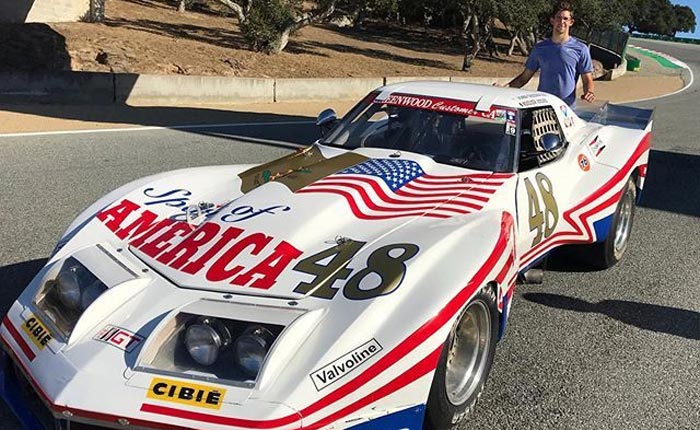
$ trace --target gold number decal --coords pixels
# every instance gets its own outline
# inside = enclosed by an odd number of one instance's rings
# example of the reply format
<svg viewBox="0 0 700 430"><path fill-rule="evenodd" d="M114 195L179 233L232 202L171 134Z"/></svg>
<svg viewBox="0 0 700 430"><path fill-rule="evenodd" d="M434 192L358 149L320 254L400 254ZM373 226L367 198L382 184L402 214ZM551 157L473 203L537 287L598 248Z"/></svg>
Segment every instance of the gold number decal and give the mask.
<svg viewBox="0 0 700 430"><path fill-rule="evenodd" d="M411 244L393 244L378 248L369 255L366 267L356 272L344 286L344 295L348 298L354 300L368 299L393 292L399 285L406 271L405 262L415 256L419 250L418 246ZM295 287L294 292L302 294L307 294L313 290L312 296L331 300L339 290L332 287L335 281L347 279L351 274L353 270L346 267L351 258L364 246L365 242L348 240L302 260L292 269L315 276L311 282L301 282ZM369 288L361 288L362 281L370 274L376 274L375 285ZM321 265L321 262L330 258L330 260ZM368 283L372 283L371 278Z"/></svg>
<svg viewBox="0 0 700 430"><path fill-rule="evenodd" d="M399 285L406 271L406 267L405 262L415 256L419 250L418 246L411 244L393 244L376 249L369 257L367 263L367 267L359 271L349 279L344 288L344 294L348 299L355 300L359 300L368 299L393 292ZM379 278L374 280L377 285L373 287L363 289L360 284L364 278L373 273ZM392 256L391 253L396 250L400 250L400 255ZM370 279L369 283L373 283Z"/></svg>
<svg viewBox="0 0 700 430"><path fill-rule="evenodd" d="M294 290L296 293L306 294L316 288L319 284L324 283L321 287L312 294L315 297L331 299L336 295L337 289L331 287L336 280L344 280L353 272L345 267L352 257L364 246L365 242L348 240L300 261L293 269L304 273L315 275L315 278L310 282L300 282ZM332 256L334 257L325 265L318 263L328 258Z"/></svg>
<svg viewBox="0 0 700 430"><path fill-rule="evenodd" d="M540 208L540 199L536 190L528 178L525 178L524 182L528 196L529 216L529 224L531 232L537 230L531 246L534 247L545 238L549 237L554 231L558 222L559 215L556 200L553 194L553 187L549 178L545 175L541 173L537 173L535 179L544 207L544 212Z"/></svg>

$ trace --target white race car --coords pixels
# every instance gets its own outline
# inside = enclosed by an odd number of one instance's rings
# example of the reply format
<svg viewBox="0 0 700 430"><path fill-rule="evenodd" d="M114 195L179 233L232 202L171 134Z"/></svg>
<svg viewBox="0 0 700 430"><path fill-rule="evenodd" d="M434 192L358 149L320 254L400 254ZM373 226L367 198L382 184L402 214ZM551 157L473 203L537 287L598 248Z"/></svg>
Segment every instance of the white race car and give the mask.
<svg viewBox="0 0 700 430"><path fill-rule="evenodd" d="M543 93L455 83L421 82L386 86L370 93L340 121L330 109L318 117L324 136L312 146L266 164L204 167L173 171L138 180L112 192L85 210L67 229L48 262L11 307L1 326L2 396L27 429L351 429L355 430L448 429L468 415L485 386L497 342L503 335L516 281L538 281L537 263L560 244L580 244L601 268L620 261L628 244L635 204L644 185L650 143L651 111L608 105L585 121L558 98Z"/></svg>

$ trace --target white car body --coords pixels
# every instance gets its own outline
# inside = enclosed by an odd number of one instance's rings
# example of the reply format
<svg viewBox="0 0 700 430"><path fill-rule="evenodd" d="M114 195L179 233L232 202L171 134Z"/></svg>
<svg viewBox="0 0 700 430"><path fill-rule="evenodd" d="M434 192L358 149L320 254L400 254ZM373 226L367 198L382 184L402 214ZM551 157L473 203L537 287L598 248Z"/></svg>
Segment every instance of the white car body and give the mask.
<svg viewBox="0 0 700 430"><path fill-rule="evenodd" d="M649 151L650 121L609 125L584 120L557 98L548 94L473 85L442 83L406 83L379 88L374 94L381 100L404 93L421 100L458 99L476 104L476 109L487 113L494 105L515 110L552 106L568 145L556 160L525 172L491 173L441 164L424 155L379 148L346 149L319 144L263 166L214 166L168 172L128 184L92 205L68 228L55 252L9 310L0 330L4 351L39 398L56 419L91 424L90 428L323 429L421 429L425 406L441 350L459 312L483 285L495 285L503 331L517 277L558 245L576 243L586 244L604 239L627 179L634 175L638 189L643 188ZM204 373L157 369L154 356L177 315L185 313L273 324L283 327L255 381L232 382ZM76 259L108 288L81 315L67 338L36 305L35 297L69 257ZM423 170L412 183L414 193L438 194L432 207L387 201L375 203L371 187L344 184L334 172L374 160ZM362 242L335 271L332 284L325 285L304 267L316 263L320 274L338 253L318 254ZM537 196L547 192L556 204L556 215L542 199L544 225L531 230L529 205L533 204L525 183L535 184ZM316 281L315 290L307 292L302 285ZM181 245L189 237L191 249Z"/></svg>

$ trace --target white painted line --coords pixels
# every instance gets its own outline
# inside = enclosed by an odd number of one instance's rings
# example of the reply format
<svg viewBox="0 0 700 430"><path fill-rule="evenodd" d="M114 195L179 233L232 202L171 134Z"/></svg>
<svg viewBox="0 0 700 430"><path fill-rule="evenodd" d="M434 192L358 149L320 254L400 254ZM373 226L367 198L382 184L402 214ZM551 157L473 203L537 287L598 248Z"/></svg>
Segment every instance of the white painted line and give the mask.
<svg viewBox="0 0 700 430"><path fill-rule="evenodd" d="M624 101L619 103L632 103L643 102L660 99L666 97L672 96L680 93L684 91L694 84L694 74L691 68L685 63L667 54L636 46L632 45L628 45L635 49L641 50L645 50L663 56L667 59L684 68L690 73L690 79L688 83L682 88L672 93L667 94L643 99L635 100Z"/></svg>
<svg viewBox="0 0 700 430"><path fill-rule="evenodd" d="M183 125L165 126L124 127L120 128L76 130L37 132L6 133L0 134L0 138L5 137L21 137L44 136L80 134L101 133L136 132L142 131L163 130L173 129L177 130L217 128L245 127L283 125L308 124L312 124L316 121L279 121L277 122L260 122L238 123L210 124Z"/></svg>

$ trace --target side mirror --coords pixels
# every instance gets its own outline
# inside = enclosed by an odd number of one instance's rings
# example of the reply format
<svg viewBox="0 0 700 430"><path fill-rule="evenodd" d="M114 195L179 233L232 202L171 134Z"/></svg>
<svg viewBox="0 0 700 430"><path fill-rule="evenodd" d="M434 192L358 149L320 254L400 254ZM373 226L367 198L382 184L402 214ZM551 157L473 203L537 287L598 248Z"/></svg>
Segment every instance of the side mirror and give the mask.
<svg viewBox="0 0 700 430"><path fill-rule="evenodd" d="M316 125L320 127L322 136L326 136L335 126L338 122L337 114L333 109L329 108L319 113L316 121Z"/></svg>
<svg viewBox="0 0 700 430"><path fill-rule="evenodd" d="M542 136L540 142L542 147L546 152L550 152L555 151L563 147L563 142L558 134L552 133L547 133Z"/></svg>

